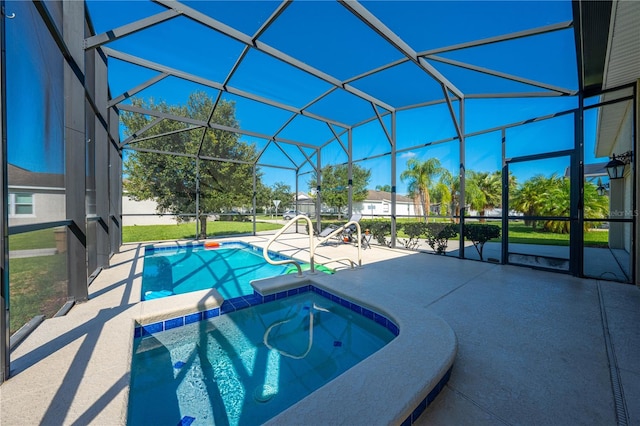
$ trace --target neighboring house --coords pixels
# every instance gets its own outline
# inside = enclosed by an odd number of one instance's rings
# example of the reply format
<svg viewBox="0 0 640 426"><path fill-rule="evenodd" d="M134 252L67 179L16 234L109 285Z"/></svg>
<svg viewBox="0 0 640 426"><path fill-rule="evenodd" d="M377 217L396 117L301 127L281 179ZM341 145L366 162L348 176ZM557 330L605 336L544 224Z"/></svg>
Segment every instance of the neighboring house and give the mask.
<svg viewBox="0 0 640 426"><path fill-rule="evenodd" d="M369 190L365 200L361 202L353 202L353 213L357 213L370 218L374 217L387 218L391 217L391 193L385 191ZM415 208L413 199L396 194L396 217L415 216ZM312 216L315 215L315 200L309 195L299 191L298 196L298 210L308 213ZM322 209L323 214L327 213L336 214L336 209L323 204ZM343 213L347 210L345 206Z"/></svg>
<svg viewBox="0 0 640 426"><path fill-rule="evenodd" d="M9 226L13 226L47 222L60 221L66 218L64 174L57 174L33 172L8 163L8 190Z"/></svg>
<svg viewBox="0 0 640 426"><path fill-rule="evenodd" d="M64 174L57 174L33 172L9 163L8 168L8 190L9 226L26 225L30 224L66 220L65 187ZM161 216L156 214L156 202L151 200L135 201L123 194L123 215L122 222L123 226L162 224L176 224L175 218L169 215Z"/></svg>
<svg viewBox="0 0 640 426"><path fill-rule="evenodd" d="M122 198L122 226L147 225L174 225L178 223L174 215L157 215L157 204L155 200L145 200L139 201L133 200L125 191Z"/></svg>
<svg viewBox="0 0 640 426"><path fill-rule="evenodd" d="M585 181L595 183L597 182L597 178L607 178L608 176L605 168L608 162L604 162L594 163L584 165L584 175ZM570 176L570 167L566 167L564 177L569 178Z"/></svg>
<svg viewBox="0 0 640 426"><path fill-rule="evenodd" d="M391 217L391 193L384 191L369 190L367 197L363 202L354 202L353 208L354 213L358 213L363 215L363 217ZM415 208L413 199L402 195L396 194L396 217L415 216Z"/></svg>
<svg viewBox="0 0 640 426"><path fill-rule="evenodd" d="M311 215L315 214L316 209L315 200L309 194L302 192L298 192L296 197L297 205L297 210Z"/></svg>

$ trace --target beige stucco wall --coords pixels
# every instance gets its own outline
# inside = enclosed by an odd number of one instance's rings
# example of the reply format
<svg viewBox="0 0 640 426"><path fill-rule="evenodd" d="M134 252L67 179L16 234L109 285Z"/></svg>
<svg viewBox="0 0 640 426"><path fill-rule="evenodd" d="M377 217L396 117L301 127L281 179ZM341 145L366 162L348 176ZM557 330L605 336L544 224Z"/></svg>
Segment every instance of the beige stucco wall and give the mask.
<svg viewBox="0 0 640 426"><path fill-rule="evenodd" d="M66 216L65 198L64 189L52 189L48 190L42 189L36 189L24 187L9 187L10 193L29 193L33 195L33 215L23 215L9 216L9 226L25 225L32 224L65 220Z"/></svg>

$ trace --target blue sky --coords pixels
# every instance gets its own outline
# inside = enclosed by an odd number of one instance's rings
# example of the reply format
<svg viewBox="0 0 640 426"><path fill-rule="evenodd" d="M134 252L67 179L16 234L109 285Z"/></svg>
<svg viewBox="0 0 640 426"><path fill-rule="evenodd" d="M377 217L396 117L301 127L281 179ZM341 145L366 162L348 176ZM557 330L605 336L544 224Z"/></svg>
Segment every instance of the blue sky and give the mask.
<svg viewBox="0 0 640 426"><path fill-rule="evenodd" d="M572 20L570 1L531 2L519 1L484 2L426 1L398 2L373 1L361 3L417 52ZM261 37L261 41L341 80L404 57L339 4L326 1L295 1ZM51 100L60 84L50 81L47 73L39 72L51 64L47 52L52 41L36 34L23 35L18 24L28 21L31 8L9 0L8 7L18 10L18 18L7 25L8 39L10 122L10 161L34 171L61 172L64 160L60 145L62 117L56 105L34 109L32 105L42 105L43 92L51 91ZM223 82L244 45L182 17L110 43L106 46L218 82ZM446 60L462 62L572 90L577 88L573 32L569 29L548 34L437 54ZM328 83L252 48L228 84L299 109L331 87ZM438 157L444 166L455 173L459 163L458 141L425 147L426 143L456 136L447 107L441 104L397 113L398 177L408 158ZM577 107L577 100L571 97L549 98L466 100L465 131L469 133ZM407 62L349 84L397 108L442 97L442 88L414 64ZM507 131L507 157L564 149L573 141L573 126L564 117ZM183 3L251 36L279 4L272 1L188 1ZM511 92L538 92L542 89L428 59L428 63L468 95ZM100 33L165 10L162 6L144 1L90 1L88 5L96 31ZM226 93L222 98L235 102L237 118L244 129L272 135L290 118L292 113ZM341 88L309 108L310 112L352 125L373 116L373 106ZM468 138L466 148L467 169L497 171L501 164L500 132ZM377 120L354 129L354 159L371 158L392 150ZM138 94L171 103L183 103L193 90L203 90L213 97L218 91L170 76ZM110 58L109 85L114 97L157 75L157 72ZM333 138L327 125L306 117L298 117L277 136L319 146ZM380 158L358 163L373 169L370 188L391 183L390 165ZM294 171L263 167L265 183L283 181L294 187ZM322 150L323 164L345 162L347 157L335 141ZM277 149L269 149L260 163L292 166ZM244 141L263 147L267 140L243 136ZM285 147L294 159L302 158L296 147ZM405 193L406 185L397 178L398 193ZM592 138L594 124L587 123L587 136ZM306 177L299 182L299 190L307 190ZM586 149L587 163L593 161L590 149ZM45 119L43 111L50 111L52 119ZM47 152L39 158L30 152ZM21 55L27 49L33 55ZM522 179L530 177L523 170Z"/></svg>
<svg viewBox="0 0 640 426"><path fill-rule="evenodd" d="M24 26L31 26L40 20L30 2L17 2L7 2L7 10L16 15L13 19L6 20L7 56L7 146L9 162L28 170L51 173L60 173L64 172L63 127L64 117L63 112L62 73L41 72L49 68L62 68L62 58L55 55L57 48L48 35L30 31L24 31Z"/></svg>

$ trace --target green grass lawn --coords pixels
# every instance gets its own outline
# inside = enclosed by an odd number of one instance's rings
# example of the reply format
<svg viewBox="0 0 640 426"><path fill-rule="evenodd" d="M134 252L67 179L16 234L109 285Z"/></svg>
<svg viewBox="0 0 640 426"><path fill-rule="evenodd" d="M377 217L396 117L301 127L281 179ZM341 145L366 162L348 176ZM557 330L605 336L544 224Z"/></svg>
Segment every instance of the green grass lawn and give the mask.
<svg viewBox="0 0 640 426"><path fill-rule="evenodd" d="M509 228L509 242L514 243L548 245L569 246L569 234L559 234L533 228L529 226L525 226L523 222L515 221L511 221ZM584 245L588 247L608 247L608 230L592 230L584 232ZM418 219L412 219L404 218L397 221L400 223L414 222ZM430 218L430 222L438 222L449 221L448 219L438 218ZM495 221L488 221L485 223L496 225L502 228L502 224L500 220ZM401 229L398 233L398 237L405 238L407 237ZM494 239L490 242L500 242L502 239Z"/></svg>
<svg viewBox="0 0 640 426"><path fill-rule="evenodd" d="M55 229L46 229L18 234L9 236L9 250L20 250L46 248L56 248L55 237Z"/></svg>
<svg viewBox="0 0 640 426"><path fill-rule="evenodd" d="M35 316L41 314L48 318L52 317L64 304L67 300L67 278L66 253L56 255L25 258L9 259L10 298L11 308L10 329L12 334Z"/></svg>
<svg viewBox="0 0 640 426"><path fill-rule="evenodd" d="M525 226L523 222L517 221L511 221L509 228L509 242L512 243L567 246L569 245L569 234L558 234L538 229L534 229L529 226ZM584 244L588 247L608 247L608 230L584 231ZM400 218L396 221L399 225L419 221L419 219L409 218ZM429 220L430 223L440 222L445 223L450 223L450 219L431 217ZM335 220L323 220L323 226L329 223L345 223L346 219L341 221ZM502 224L500 220L488 221L485 223L496 225L502 228ZM408 238L400 226L398 233L398 238ZM501 242L501 239L494 239L490 242ZM476 220L471 223L478 223Z"/></svg>
<svg viewBox="0 0 640 426"><path fill-rule="evenodd" d="M518 223L509 225L509 243L539 244L565 246L569 246L569 234L559 234L537 229L536 231L531 226L526 226L522 223ZM590 247L608 247L608 230L585 231L584 236L584 245ZM501 241L497 239L491 241Z"/></svg>
<svg viewBox="0 0 640 426"><path fill-rule="evenodd" d="M168 240L187 239L195 237L195 222L189 222L172 225L159 225L127 226L123 227L123 242L155 241ZM231 235L244 234L253 232L253 224L249 222L219 221L207 222L207 235L210 237L215 237ZM256 231L263 231L280 229L283 225L263 222L256 222Z"/></svg>
<svg viewBox="0 0 640 426"><path fill-rule="evenodd" d="M50 256L10 259L9 265L10 281L11 319L10 324L11 334L35 316L42 314L50 318L62 307L66 300L67 282L66 256L64 253ZM129 226L123 228L123 242L172 240L193 238L195 233L195 224L191 222L171 225ZM557 234L540 230L535 230L521 222L511 222L509 230L509 243L560 245L569 245L569 234ZM55 236L53 228L10 236L9 240L10 250L18 250L55 247ZM251 233L253 229L252 222L238 222L216 221L208 223L208 235L213 237ZM608 230L585 231L584 246L597 247L606 247L608 243ZM281 228L280 224L257 222L256 231L273 230ZM345 223L348 219L340 220L322 220L323 226L333 222ZM402 218L399 223L411 222L416 220ZM407 238L401 230L397 236ZM489 222L501 226L501 221Z"/></svg>

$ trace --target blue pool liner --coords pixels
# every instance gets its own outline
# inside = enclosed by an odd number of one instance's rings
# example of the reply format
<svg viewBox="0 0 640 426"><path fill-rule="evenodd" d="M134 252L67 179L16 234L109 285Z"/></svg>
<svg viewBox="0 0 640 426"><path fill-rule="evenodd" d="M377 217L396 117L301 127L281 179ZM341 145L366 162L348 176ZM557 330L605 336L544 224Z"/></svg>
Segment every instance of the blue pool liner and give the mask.
<svg viewBox="0 0 640 426"><path fill-rule="evenodd" d="M142 338L180 326L212 318L242 309L261 304L308 292L313 292L345 307L358 314L375 321L392 332L395 336L399 336L399 329L397 325L385 316L327 291L311 285L306 285L294 289L286 290L277 293L264 296L257 292L251 295L225 300L221 307L190 314L184 316L146 325L136 325L134 331L134 338ZM427 396L418 403L413 411L400 425L408 426L414 423L442 390L449 380L452 370L451 366L445 374ZM177 424L188 426L196 420L192 417L186 416ZM335 341L333 346L340 347L341 341Z"/></svg>

